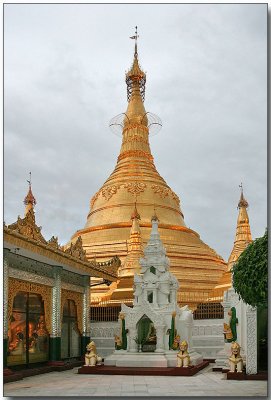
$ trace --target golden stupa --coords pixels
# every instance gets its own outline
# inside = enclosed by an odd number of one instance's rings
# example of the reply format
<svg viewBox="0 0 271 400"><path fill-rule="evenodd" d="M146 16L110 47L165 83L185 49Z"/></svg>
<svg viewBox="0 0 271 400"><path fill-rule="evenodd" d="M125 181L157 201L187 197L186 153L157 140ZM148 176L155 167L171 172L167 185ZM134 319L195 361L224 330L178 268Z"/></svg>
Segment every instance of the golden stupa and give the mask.
<svg viewBox="0 0 271 400"><path fill-rule="evenodd" d="M252 238L249 220L248 213L247 214L248 203L244 197L242 183L241 186L241 193L240 198L238 206L239 211L237 221L236 231L234 243L230 256L229 256L227 269L223 275L222 275L221 279L214 289L214 298L217 293L228 290L232 285L232 275L231 270L233 266L236 262L241 254L252 240Z"/></svg>
<svg viewBox="0 0 271 400"><path fill-rule="evenodd" d="M148 241L151 229L151 218L155 210L159 220L159 232L169 258L171 271L180 282L181 295L186 295L186 302L189 295L193 304L195 298L207 298L209 293L219 281L226 268L226 263L218 254L201 240L199 234L186 227L179 198L160 175L156 169L149 145L149 127L159 123L152 114L146 112L144 105L146 76L139 65L137 47L137 35L136 33L134 57L132 66L126 74L126 79L128 98L128 106L126 111L117 122L122 128L122 144L115 169L103 185L92 198L90 202L90 209L85 227L74 234L71 240L75 241L78 236L82 236L83 246L89 259L95 259L100 262L117 255L122 260L122 265L119 271L119 281L108 288L104 286L92 288L92 296L104 296L107 292L107 297L122 299L132 298L133 275L138 266L138 262L133 263L125 261L133 240L133 232L130 232L133 224L138 247L137 252L139 258L142 253L142 249ZM135 208L134 215L130 216ZM138 241L140 235L140 246Z"/></svg>

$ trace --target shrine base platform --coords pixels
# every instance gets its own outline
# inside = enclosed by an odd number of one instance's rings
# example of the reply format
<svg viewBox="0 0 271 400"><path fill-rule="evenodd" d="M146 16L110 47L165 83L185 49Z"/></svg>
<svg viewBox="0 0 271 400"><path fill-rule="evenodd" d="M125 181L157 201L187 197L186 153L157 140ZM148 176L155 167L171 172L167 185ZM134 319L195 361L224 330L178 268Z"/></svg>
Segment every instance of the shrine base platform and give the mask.
<svg viewBox="0 0 271 400"><path fill-rule="evenodd" d="M78 374L84 374L119 375L127 375L162 376L192 376L209 365L209 361L205 361L195 366L190 366L186 368L182 367L151 367L122 367L99 365L93 367L85 366L78 369Z"/></svg>
<svg viewBox="0 0 271 400"><path fill-rule="evenodd" d="M177 351L151 352L131 352L122 350L115 351L109 356L104 359L104 366L126 367L137 368L147 367L150 368L161 368L176 367L177 361ZM201 364L203 361L202 355L192 350L189 354L190 358L191 365L194 366Z"/></svg>
<svg viewBox="0 0 271 400"><path fill-rule="evenodd" d="M227 380L268 380L268 372L260 372L256 374L247 374L243 372L242 373L232 372L234 373L228 372L227 373Z"/></svg>

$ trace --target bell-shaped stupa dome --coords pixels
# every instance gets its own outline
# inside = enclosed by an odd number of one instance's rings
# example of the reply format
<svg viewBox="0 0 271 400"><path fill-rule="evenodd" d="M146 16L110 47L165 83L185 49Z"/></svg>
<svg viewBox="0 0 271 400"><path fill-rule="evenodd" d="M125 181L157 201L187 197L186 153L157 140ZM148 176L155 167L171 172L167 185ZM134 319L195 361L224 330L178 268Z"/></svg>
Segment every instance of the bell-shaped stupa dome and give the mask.
<svg viewBox="0 0 271 400"><path fill-rule="evenodd" d="M161 239L165 245L170 262L170 270L180 282L181 291L183 296L187 293L186 303L197 302L201 296L207 298L209 293L216 285L226 268L226 264L220 256L200 239L199 234L186 227L179 197L168 185L158 172L155 166L149 143L149 136L150 126L161 125L160 118L155 122L153 115L146 112L144 104L146 75L141 69L138 58L136 33L135 40L135 48L132 66L126 74L128 104L127 109L118 120L118 125L122 132L122 144L115 168L104 184L91 199L90 208L85 227L74 234L71 241L76 241L78 235L82 237L83 245L88 258L94 258L98 261L104 261L115 255L119 256L123 264L129 251L128 246L131 227L135 220L131 219L131 215L135 202L141 219L136 221L140 226L140 233L143 246L147 243L151 230L151 218L154 208L159 216L159 226ZM133 298L132 286L126 289L122 287L121 281L125 279L125 270L131 279L126 279L128 286L132 285L131 268L120 268L119 284L122 289L117 298ZM109 288L100 288L91 291L97 295L106 293Z"/></svg>

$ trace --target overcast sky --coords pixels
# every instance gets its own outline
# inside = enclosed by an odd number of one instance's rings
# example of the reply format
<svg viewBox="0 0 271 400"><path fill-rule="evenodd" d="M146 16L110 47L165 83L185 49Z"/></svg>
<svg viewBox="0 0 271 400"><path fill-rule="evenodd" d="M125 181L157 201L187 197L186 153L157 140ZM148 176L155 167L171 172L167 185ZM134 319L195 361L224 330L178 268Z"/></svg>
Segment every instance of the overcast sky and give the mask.
<svg viewBox="0 0 271 400"><path fill-rule="evenodd" d="M221 5L209 4L152 4L148 5L38 4L4 4L4 15L4 220L8 225L24 214L23 200L28 190L29 171L32 171L32 188L37 201L36 218L46 239L54 235L59 237L60 243L65 244L75 231L84 227L89 209L90 198L97 192L114 168L122 140L110 132L107 124L112 117L125 111L127 107L125 73L132 63L134 42L128 38L134 34L134 26L138 25L139 36L138 50L141 67L147 72L145 109L161 117L163 127L159 134L149 139L157 170L180 198L186 225L200 234L200 238L227 260L233 245L238 212L237 206L240 195L239 183L243 182L244 194L249 203L248 210L253 238L263 236L267 223L267 6L258 4Z"/></svg>

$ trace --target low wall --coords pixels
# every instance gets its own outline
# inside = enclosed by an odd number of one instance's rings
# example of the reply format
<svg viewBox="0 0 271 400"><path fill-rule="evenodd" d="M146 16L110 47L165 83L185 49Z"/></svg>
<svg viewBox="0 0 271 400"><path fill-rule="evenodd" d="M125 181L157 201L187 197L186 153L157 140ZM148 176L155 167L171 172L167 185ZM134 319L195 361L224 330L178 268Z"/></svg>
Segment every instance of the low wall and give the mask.
<svg viewBox="0 0 271 400"><path fill-rule="evenodd" d="M204 358L211 358L215 359L218 352L224 348L224 344L223 325L224 319L209 319L207 320L194 320L193 323L192 340L193 338L193 346L196 351L202 354Z"/></svg>
<svg viewBox="0 0 271 400"><path fill-rule="evenodd" d="M209 319L207 320L194 320L193 325L192 337L193 339L193 346L196 351L202 354L204 358L211 358L215 359L217 352L224 348L223 325L224 319ZM98 354L105 357L111 354L114 349L114 336L120 334L120 326L119 322L91 322L91 340L95 341L97 348Z"/></svg>
<svg viewBox="0 0 271 400"><path fill-rule="evenodd" d="M97 349L98 354L103 357L110 355L114 351L115 347L114 336L116 335L120 335L120 322L92 322L91 325L91 332L90 330L91 339L95 342Z"/></svg>

